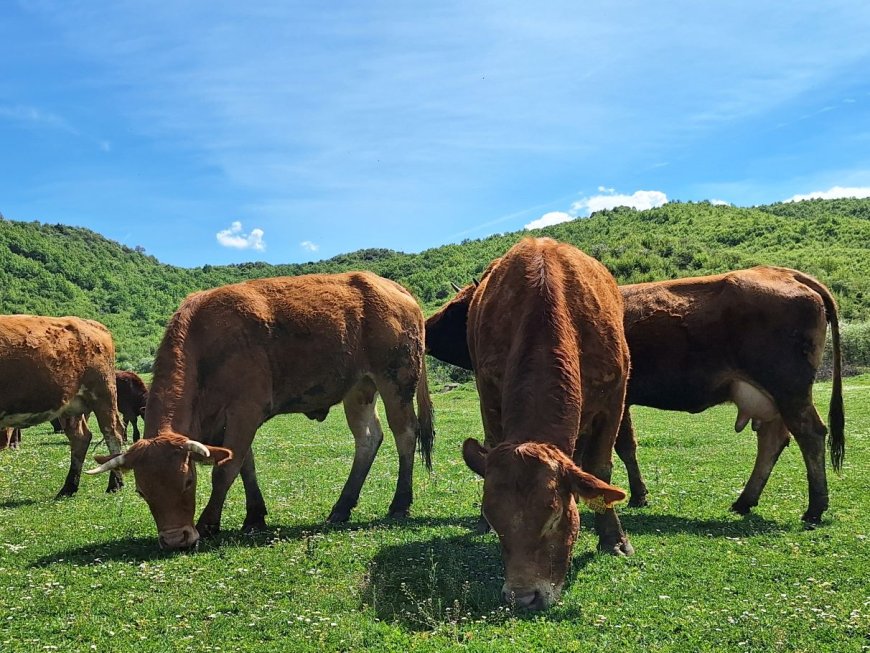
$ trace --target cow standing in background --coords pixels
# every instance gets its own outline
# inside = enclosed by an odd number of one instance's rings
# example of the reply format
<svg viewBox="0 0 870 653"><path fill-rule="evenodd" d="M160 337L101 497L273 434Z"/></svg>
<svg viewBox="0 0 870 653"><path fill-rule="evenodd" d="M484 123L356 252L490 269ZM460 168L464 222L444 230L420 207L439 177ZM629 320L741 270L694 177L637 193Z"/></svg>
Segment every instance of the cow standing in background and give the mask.
<svg viewBox="0 0 870 653"><path fill-rule="evenodd" d="M19 449L21 438L21 429L13 427L0 428L0 450L8 448L11 449Z"/></svg>
<svg viewBox="0 0 870 653"><path fill-rule="evenodd" d="M71 317L58 318L23 315L0 316L0 366L3 370L0 380L0 427L29 427L61 416L71 447L70 467L66 480L57 497L70 496L77 491L83 462L92 437L82 416L88 412L94 412L110 452L121 453L120 422L117 416L116 389L114 378L114 347L110 332L98 322ZM108 492L122 487L120 475L113 475L109 481Z"/></svg>
<svg viewBox="0 0 870 653"><path fill-rule="evenodd" d="M845 451L840 342L837 308L830 291L813 277L791 269L763 266L719 275L621 286L625 307L625 329L632 357L632 370L626 402L626 410L615 449L628 469L632 505L646 505L647 491L636 460L636 441L628 406L637 405L695 413L730 400L739 408L734 430L741 432L750 422L758 440L756 462L748 482L731 509L745 515L756 505L775 463L793 434L804 458L809 486L809 505L802 519L817 524L829 504L825 465L825 427L813 405L812 388L823 354L827 324L831 325L833 352L833 386L829 415L831 460L835 469L840 470Z"/></svg>
<svg viewBox="0 0 870 653"><path fill-rule="evenodd" d="M116 384L118 409L123 419L124 437L126 441L126 432L128 424L133 423L133 442L139 441L140 435L137 422L138 417L144 418L147 401L148 390L145 384L139 376L133 372L127 371L117 371L116 376Z"/></svg>
<svg viewBox="0 0 870 653"><path fill-rule="evenodd" d="M595 507L600 550L616 554L633 553L612 506L626 494L610 484L612 453L622 413L629 366L628 349L623 332L622 301L615 281L603 265L572 246L545 239L525 239L488 267L478 286L468 286L427 321L427 332L450 333L467 343L469 360L476 373L486 446L468 438L462 447L466 464L484 479L482 513L500 539L505 567L504 598L528 609L544 609L557 599L563 586L580 524L576 501L585 500Z"/></svg>
<svg viewBox="0 0 870 653"><path fill-rule="evenodd" d="M89 474L116 469L133 469L138 490L148 504L158 528L160 546L169 550L194 546L201 535L218 532L227 491L237 475L241 474L246 496L245 530L265 527L266 507L256 476L251 443L259 426L277 414L300 413L322 422L333 405L342 402L349 427L355 439L355 455L348 479L328 519L334 523L348 520L383 437L374 402L380 393L399 454L399 475L388 515L406 517L412 502L412 477L415 445L419 442L425 462L430 468L434 430L425 367L423 314L413 297L400 285L367 272L329 275L310 275L254 280L189 295L172 318L157 353L145 420L145 435L123 455L96 457L101 464ZM194 528L196 462L214 464L211 497ZM416 394L418 415L413 411Z"/></svg>

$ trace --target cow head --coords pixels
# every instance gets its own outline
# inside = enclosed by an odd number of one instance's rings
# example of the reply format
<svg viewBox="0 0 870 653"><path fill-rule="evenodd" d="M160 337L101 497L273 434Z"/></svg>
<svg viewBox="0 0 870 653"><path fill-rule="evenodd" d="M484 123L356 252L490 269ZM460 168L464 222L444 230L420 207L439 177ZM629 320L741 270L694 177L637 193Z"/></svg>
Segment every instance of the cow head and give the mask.
<svg viewBox="0 0 870 653"><path fill-rule="evenodd" d="M473 369L467 342L467 323L469 307L477 285L476 282L458 290L456 296L428 319L425 326L426 349L427 353L440 360L469 370Z"/></svg>
<svg viewBox="0 0 870 653"><path fill-rule="evenodd" d="M94 456L100 466L85 473L96 474L114 469L122 471L133 470L137 493L144 498L155 520L158 530L160 547L166 549L181 549L194 547L200 537L193 523L196 493L196 463L223 465L232 458L232 451L225 448L208 446L181 435L171 433L160 435L152 439L142 439L132 445L127 452L110 456Z"/></svg>
<svg viewBox="0 0 870 653"><path fill-rule="evenodd" d="M625 492L583 471L556 446L540 442L504 443L489 451L472 438L463 444L463 456L468 467L484 478L482 513L499 538L505 568L504 599L524 608L538 610L548 608L560 595L570 563L572 549L581 525L576 501L581 500L608 507L626 497Z"/></svg>

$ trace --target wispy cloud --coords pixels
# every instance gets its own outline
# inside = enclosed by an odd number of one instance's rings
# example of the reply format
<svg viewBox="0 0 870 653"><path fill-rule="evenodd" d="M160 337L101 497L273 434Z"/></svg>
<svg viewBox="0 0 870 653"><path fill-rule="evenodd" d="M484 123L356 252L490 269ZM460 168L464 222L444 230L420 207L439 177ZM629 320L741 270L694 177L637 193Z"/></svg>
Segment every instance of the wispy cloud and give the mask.
<svg viewBox="0 0 870 653"><path fill-rule="evenodd" d="M300 243L300 247L305 250L311 252L315 252L319 250L319 245L309 240L305 240Z"/></svg>
<svg viewBox="0 0 870 653"><path fill-rule="evenodd" d="M78 130L72 127L65 119L58 115L32 106L17 105L7 106L0 106L0 119L5 119L37 127L45 127L62 130L72 134L78 134Z"/></svg>
<svg viewBox="0 0 870 653"><path fill-rule="evenodd" d="M797 194L783 201L786 202L795 202L813 199L831 199L854 198L865 198L870 197L870 187L847 187L835 186L825 191L816 191L806 194Z"/></svg>
<svg viewBox="0 0 870 653"><path fill-rule="evenodd" d="M664 205L668 200L665 193L657 190L639 190L630 195L617 194L613 188L598 186L599 194L582 198L572 203L568 212L556 211L549 212L525 225L525 230L536 229L568 221L580 217L587 217L596 212L623 206L632 207L638 210L646 210Z"/></svg>
<svg viewBox="0 0 870 653"><path fill-rule="evenodd" d="M216 239L222 246L237 249L250 249L258 251L264 251L267 245L263 239L264 235L264 231L258 228L254 228L248 233L244 233L241 221L234 221L229 228L219 231L216 235Z"/></svg>

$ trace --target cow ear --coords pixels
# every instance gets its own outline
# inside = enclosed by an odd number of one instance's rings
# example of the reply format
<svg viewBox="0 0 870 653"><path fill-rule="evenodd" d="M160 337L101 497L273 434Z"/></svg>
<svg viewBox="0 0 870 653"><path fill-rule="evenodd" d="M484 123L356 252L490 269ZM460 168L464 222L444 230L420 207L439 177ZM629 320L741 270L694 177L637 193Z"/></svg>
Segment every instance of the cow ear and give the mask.
<svg viewBox="0 0 870 653"><path fill-rule="evenodd" d="M425 330L426 351L432 356L447 363L471 370L473 366L467 342L467 325L469 306L473 296L473 287L469 286L462 290L448 303L426 321Z"/></svg>
<svg viewBox="0 0 870 653"><path fill-rule="evenodd" d="M206 457L198 453L192 452L191 455L191 459L197 463L211 465L220 466L230 461L233 457L233 453L230 449L222 447L208 446L206 445L210 455Z"/></svg>
<svg viewBox="0 0 870 653"><path fill-rule="evenodd" d="M463 446L463 457L466 464L469 468L481 477L485 477L486 463L486 457L489 452L486 448L473 438L469 438L464 441Z"/></svg>
<svg viewBox="0 0 870 653"><path fill-rule="evenodd" d="M572 463L567 470L571 491L579 501L583 501L587 506L596 512L602 512L626 498L626 494L623 490L604 481L582 470Z"/></svg>

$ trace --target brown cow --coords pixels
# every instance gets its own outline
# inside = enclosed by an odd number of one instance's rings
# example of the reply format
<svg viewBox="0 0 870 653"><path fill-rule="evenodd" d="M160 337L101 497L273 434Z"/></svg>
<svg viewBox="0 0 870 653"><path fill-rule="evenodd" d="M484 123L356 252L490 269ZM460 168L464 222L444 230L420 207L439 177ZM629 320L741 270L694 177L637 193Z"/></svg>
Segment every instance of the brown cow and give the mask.
<svg viewBox="0 0 870 653"><path fill-rule="evenodd" d="M5 427L0 429L0 450L8 448L11 449L19 449L21 438L21 428Z"/></svg>
<svg viewBox="0 0 870 653"><path fill-rule="evenodd" d="M744 515L756 504L772 468L792 432L803 453L811 494L804 520L817 523L829 503L824 464L825 429L812 404L812 385L822 354L827 320L831 325L833 352L833 389L829 415L831 459L836 470L840 468L845 450L839 327L836 305L828 289L814 278L794 270L772 267L758 267L714 276L624 286L620 288L625 304L625 328L633 363L625 406L636 404L663 409L696 412L731 400L738 404L737 431L751 422L758 433L758 450L754 469L743 492L731 508ZM432 356L467 369L473 369L464 333L469 301L453 304L451 315L434 315L427 323L427 349ZM615 448L629 471L632 505L646 505L647 491L636 460L636 441L627 407Z"/></svg>
<svg viewBox="0 0 870 653"><path fill-rule="evenodd" d="M144 437L122 456L97 458L101 465L89 474L116 468L133 469L138 490L148 503L158 527L160 546L171 549L191 547L201 535L218 532L226 493L240 471L246 492L245 529L263 528L266 508L256 477L251 441L260 425L277 414L300 413L322 422L331 407L341 401L357 447L350 475L328 519L334 523L348 520L383 437L374 402L378 393L383 397L387 419L399 452L399 476L389 515L406 516L412 501L412 477L415 443L419 440L426 464L431 467L432 413L425 371L423 314L412 296L399 285L367 272L254 280L194 294L186 299L171 320L157 354L146 413ZM190 461L215 463L211 496L194 529L195 468ZM414 415L413 400L416 393L420 420Z"/></svg>
<svg viewBox="0 0 870 653"><path fill-rule="evenodd" d="M144 417L147 401L148 391L146 385L138 375L129 371L117 371L116 376L116 382L118 409L123 419L124 435L126 440L126 431L129 424L133 424L133 442L139 441L140 435L137 422L138 417Z"/></svg>
<svg viewBox="0 0 870 653"><path fill-rule="evenodd" d="M758 439L757 459L747 485L731 509L745 515L756 505L773 467L793 433L805 461L809 487L809 505L802 519L817 524L829 504L825 468L825 427L812 402L812 386L823 354L827 320L831 325L833 352L833 389L829 415L831 456L834 467L839 471L845 451L839 327L836 304L828 289L814 278L794 270L776 267L758 267L712 276L623 286L626 334L632 354L632 368L625 413L616 447L629 473L632 505L646 505L647 491L636 462L636 441L628 408L629 404L696 413L730 400L739 408L734 430L741 432L750 421Z"/></svg>
<svg viewBox="0 0 870 653"><path fill-rule="evenodd" d="M590 501L601 510L595 517L600 549L626 555L633 551L611 506L626 497L624 491L610 485L612 451L622 413L629 362L622 324L622 302L613 277L601 264L571 246L548 239L525 239L491 264L478 286L468 286L429 320L434 324L449 321L459 303L468 305L467 340L470 359L475 369L487 449L471 438L463 445L464 460L473 471L484 477L482 512L500 539L505 567L504 598L528 609L544 609L561 593L579 527L576 500Z"/></svg>
<svg viewBox="0 0 870 653"><path fill-rule="evenodd" d="M71 461L67 478L57 497L70 496L77 492L82 465L92 436L81 415L93 410L110 451L121 453L120 426L116 413L116 392L114 380L114 347L110 333L104 326L96 322L72 317L55 318L24 315L0 316L0 365L4 371L0 378L0 427L28 427L65 415L64 427L71 446ZM114 491L121 486L120 475L112 475L107 491Z"/></svg>

